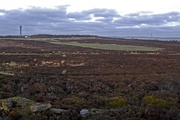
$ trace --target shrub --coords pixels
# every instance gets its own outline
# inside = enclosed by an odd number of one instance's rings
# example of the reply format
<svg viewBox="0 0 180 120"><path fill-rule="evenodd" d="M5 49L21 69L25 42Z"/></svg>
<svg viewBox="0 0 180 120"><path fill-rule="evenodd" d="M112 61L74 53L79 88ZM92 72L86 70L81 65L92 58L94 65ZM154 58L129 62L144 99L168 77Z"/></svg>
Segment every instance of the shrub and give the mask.
<svg viewBox="0 0 180 120"><path fill-rule="evenodd" d="M108 106L111 108L119 108L127 104L127 101L125 100L126 99L121 96L117 96L119 97L113 97L111 102L108 103Z"/></svg>
<svg viewBox="0 0 180 120"><path fill-rule="evenodd" d="M170 108L171 105L176 103L176 100L173 98L169 97L165 99L163 99L153 96L146 96L142 99L144 100L142 101L144 105L151 106L157 106L166 108Z"/></svg>

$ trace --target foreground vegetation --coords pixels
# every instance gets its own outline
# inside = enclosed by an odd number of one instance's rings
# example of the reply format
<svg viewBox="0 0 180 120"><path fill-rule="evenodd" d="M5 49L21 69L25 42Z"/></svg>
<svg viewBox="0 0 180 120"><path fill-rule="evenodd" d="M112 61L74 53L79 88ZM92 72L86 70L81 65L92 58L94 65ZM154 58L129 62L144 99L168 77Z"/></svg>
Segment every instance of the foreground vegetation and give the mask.
<svg viewBox="0 0 180 120"><path fill-rule="evenodd" d="M86 39L74 38L61 39L63 38L46 39L40 40L40 38L36 39L0 39L0 119L27 120L76 120L81 119L100 120L104 119L143 120L147 119L150 120L176 120L180 119L180 65L180 43L176 42L132 40L127 40L104 38L93 38L95 37ZM124 46L145 46L155 48L164 48L156 51L134 51L135 49L130 49L133 51L121 50L96 49L87 47L79 47L71 45L57 44L52 44L52 42L74 44L85 45L92 45L98 47L105 46L109 48L115 45L119 47Z"/></svg>

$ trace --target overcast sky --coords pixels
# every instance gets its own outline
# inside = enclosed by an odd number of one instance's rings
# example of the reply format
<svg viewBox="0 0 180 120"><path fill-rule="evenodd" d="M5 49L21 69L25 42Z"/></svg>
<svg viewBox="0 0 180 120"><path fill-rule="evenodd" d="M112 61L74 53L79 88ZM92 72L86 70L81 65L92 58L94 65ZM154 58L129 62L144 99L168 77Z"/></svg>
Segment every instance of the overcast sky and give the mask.
<svg viewBox="0 0 180 120"><path fill-rule="evenodd" d="M170 37L180 37L180 0L0 0L0 35L19 35L19 26L21 25L23 28L23 34L29 35L32 34L81 34L92 35L115 36L123 37L130 36L143 36L150 37L152 33L153 37L165 36Z"/></svg>

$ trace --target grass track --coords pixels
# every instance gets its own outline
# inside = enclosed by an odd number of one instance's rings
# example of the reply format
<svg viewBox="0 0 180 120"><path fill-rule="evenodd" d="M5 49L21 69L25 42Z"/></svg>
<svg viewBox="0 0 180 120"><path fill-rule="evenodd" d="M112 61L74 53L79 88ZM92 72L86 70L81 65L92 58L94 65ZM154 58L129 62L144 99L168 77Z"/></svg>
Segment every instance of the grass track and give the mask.
<svg viewBox="0 0 180 120"><path fill-rule="evenodd" d="M161 50L161 48L152 47L142 46L126 45L109 44L105 44L93 43L86 43L70 42L52 42L50 43L64 45L75 46L89 48L98 49L109 50L113 50L128 51L154 51Z"/></svg>

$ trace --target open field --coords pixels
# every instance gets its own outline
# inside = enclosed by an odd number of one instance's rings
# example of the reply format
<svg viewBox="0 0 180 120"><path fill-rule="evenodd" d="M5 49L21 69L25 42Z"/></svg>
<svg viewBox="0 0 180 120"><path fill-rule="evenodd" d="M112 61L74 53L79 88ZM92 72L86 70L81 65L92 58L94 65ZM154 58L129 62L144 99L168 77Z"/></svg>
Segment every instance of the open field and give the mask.
<svg viewBox="0 0 180 120"><path fill-rule="evenodd" d="M141 46L129 45L121 45L111 44L107 44L91 43L86 43L70 42L52 42L50 43L64 45L75 46L89 48L97 49L110 50L114 50L129 51L154 51L161 50L160 48L150 47Z"/></svg>
<svg viewBox="0 0 180 120"><path fill-rule="evenodd" d="M180 42L172 41L157 41L119 39L108 38L90 37L88 38L34 38L26 39L22 38L10 39L0 39L0 115L3 119L40 120L54 120L58 119L67 120L87 119L94 120L111 119L134 120L143 120L147 119L164 120L180 120ZM7 108L5 103L9 103L13 104L11 108ZM82 115L82 114L80 114L86 110L86 114ZM44 109L32 109L40 107Z"/></svg>

